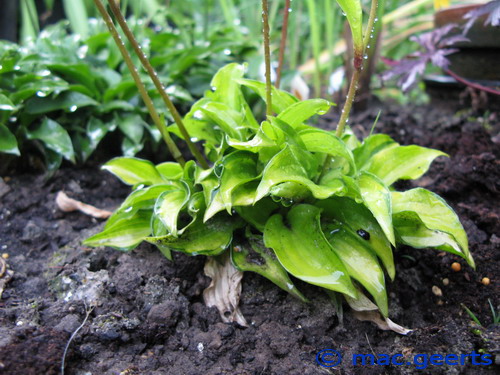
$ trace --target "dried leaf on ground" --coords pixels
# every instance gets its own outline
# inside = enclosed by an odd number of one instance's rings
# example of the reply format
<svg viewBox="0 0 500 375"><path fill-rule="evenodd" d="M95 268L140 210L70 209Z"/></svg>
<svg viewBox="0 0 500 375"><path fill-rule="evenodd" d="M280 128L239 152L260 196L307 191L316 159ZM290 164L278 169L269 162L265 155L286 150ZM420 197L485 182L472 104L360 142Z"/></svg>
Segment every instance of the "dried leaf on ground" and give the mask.
<svg viewBox="0 0 500 375"><path fill-rule="evenodd" d="M349 296L345 296L346 299L351 308L354 310L353 313L356 318L361 321L370 321L376 324L380 329L385 330L391 330L402 335L406 335L412 331L412 330L406 328L399 325L388 318L384 318L380 313L377 306L366 297L362 292L358 290L358 298L356 299L350 298Z"/></svg>
<svg viewBox="0 0 500 375"><path fill-rule="evenodd" d="M204 290L203 295L205 303L208 307L216 306L219 311L222 320L227 323L237 322L240 326L248 326L247 322L238 307L241 293L241 281L243 276L243 272L237 270L232 264L229 256L225 254L219 257L208 257L204 270L205 274L212 279L210 285Z"/></svg>
<svg viewBox="0 0 500 375"><path fill-rule="evenodd" d="M2 258L0 258L0 299L7 283L11 280L14 274L13 270L9 270L6 261Z"/></svg>
<svg viewBox="0 0 500 375"><path fill-rule="evenodd" d="M56 197L56 202L57 206L61 211L66 212L70 212L78 210L92 217L101 219L105 219L111 216L112 212L105 210L99 209L93 206L68 197L63 191L59 191Z"/></svg>

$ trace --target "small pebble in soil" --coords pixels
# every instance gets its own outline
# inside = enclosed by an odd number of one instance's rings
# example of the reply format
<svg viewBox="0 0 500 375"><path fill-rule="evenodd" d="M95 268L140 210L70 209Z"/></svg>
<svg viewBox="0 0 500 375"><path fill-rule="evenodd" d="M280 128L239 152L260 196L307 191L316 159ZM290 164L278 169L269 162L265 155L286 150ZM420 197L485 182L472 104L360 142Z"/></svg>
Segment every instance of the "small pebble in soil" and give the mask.
<svg viewBox="0 0 500 375"><path fill-rule="evenodd" d="M490 284L490 279L488 277L484 277L483 279L482 277L481 283L486 286Z"/></svg>
<svg viewBox="0 0 500 375"><path fill-rule="evenodd" d="M449 280L448 278L444 278L442 281L442 282L444 286L448 286L449 284Z"/></svg>
<svg viewBox="0 0 500 375"><path fill-rule="evenodd" d="M432 290L433 294L439 297L441 297L443 295L442 291L439 287L434 285L433 287L432 285Z"/></svg>
<svg viewBox="0 0 500 375"><path fill-rule="evenodd" d="M451 267L453 271L458 272L461 270L461 264L457 262L453 262L455 263L452 263Z"/></svg>

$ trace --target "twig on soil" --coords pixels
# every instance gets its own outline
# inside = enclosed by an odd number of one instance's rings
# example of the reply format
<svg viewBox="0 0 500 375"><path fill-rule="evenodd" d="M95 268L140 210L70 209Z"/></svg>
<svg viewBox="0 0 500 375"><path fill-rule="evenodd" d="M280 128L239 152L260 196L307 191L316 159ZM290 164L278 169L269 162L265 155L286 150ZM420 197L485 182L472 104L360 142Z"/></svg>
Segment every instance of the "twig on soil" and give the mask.
<svg viewBox="0 0 500 375"><path fill-rule="evenodd" d="M374 351L369 340L366 332L365 331L365 336L367 340L369 346L373 354L377 360L378 362L378 357L376 353Z"/></svg>
<svg viewBox="0 0 500 375"><path fill-rule="evenodd" d="M101 219L105 219L111 216L112 212L105 210L99 209L95 207L76 200L68 197L63 191L59 191L56 197L56 204L59 209L64 212L70 212L78 210L92 217Z"/></svg>
<svg viewBox="0 0 500 375"><path fill-rule="evenodd" d="M68 341L65 347L62 359L61 368L61 375L65 375L65 359L70 345L73 340L86 323L90 315L94 308L94 306L91 306L90 309L87 309L87 306L84 301L86 311L86 315L81 325L73 332Z"/></svg>

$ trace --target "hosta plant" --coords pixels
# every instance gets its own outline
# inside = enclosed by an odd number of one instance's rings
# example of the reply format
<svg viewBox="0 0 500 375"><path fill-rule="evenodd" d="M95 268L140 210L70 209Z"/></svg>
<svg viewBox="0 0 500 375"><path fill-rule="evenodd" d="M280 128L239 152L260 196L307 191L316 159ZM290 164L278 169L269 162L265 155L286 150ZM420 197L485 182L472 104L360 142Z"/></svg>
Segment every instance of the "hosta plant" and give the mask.
<svg viewBox="0 0 500 375"><path fill-rule="evenodd" d="M399 192L392 186L398 180L419 178L425 173L434 159L445 154L439 151L417 146L402 146L385 134L373 134L360 142L350 131L339 137L332 133L306 124L313 115L325 113L332 104L322 99L301 101L284 91L273 89L273 114L260 123L249 109L242 88L253 90L265 100L265 84L244 78L244 65L232 64L221 69L212 80L212 90L194 105L184 121L191 136L203 142L205 153L213 167L204 170L190 160L184 167L171 161L154 166L150 161L133 158L115 158L103 166L134 190L107 222L102 232L86 240L88 246L110 246L129 251L144 241L154 244L169 259L171 250L193 255L217 256L228 251L236 268L259 272L286 290L302 298L286 272L306 282L356 298L361 285L369 292L385 317L388 313L385 273L393 280L395 272L392 247L403 244L419 248L435 248L461 256L473 267L474 262L469 252L466 234L456 215L443 199L430 191L420 188ZM326 170L324 166L327 158L333 159Z"/></svg>
<svg viewBox="0 0 500 375"><path fill-rule="evenodd" d="M421 178L436 157L446 156L443 152L414 145L402 146L385 134L374 134L360 141L346 126L348 113L358 84L366 42L361 36L361 7L357 1L339 1L351 24L355 49L355 69L346 103L336 134L307 124L312 117L326 113L333 104L323 99L301 101L287 92L271 87L267 8L267 0L262 0L267 71L265 83L244 78L246 65L230 64L219 70L204 97L195 103L184 119L169 127L170 132L202 143L206 161L197 157L198 162L167 162L155 165L148 161L129 157L112 159L103 167L132 187L132 192L105 224L104 229L84 242L91 246L110 246L127 251L146 241L156 246L168 259L172 251L228 259L239 270L259 273L299 299L306 299L294 285L289 275L306 282L344 295L354 309L369 304L364 292L369 293L384 318L389 315L385 276L395 279L393 248L400 244L421 248L434 248L461 256L474 268L474 260L469 252L467 237L457 216L441 197L423 188L399 191L394 188L395 181ZM267 113L262 122L252 111L246 96L251 91L265 102ZM371 12L368 30L374 25L376 0ZM94 0L106 18L106 13L99 0ZM109 0L109 5L116 7L115 0Z"/></svg>

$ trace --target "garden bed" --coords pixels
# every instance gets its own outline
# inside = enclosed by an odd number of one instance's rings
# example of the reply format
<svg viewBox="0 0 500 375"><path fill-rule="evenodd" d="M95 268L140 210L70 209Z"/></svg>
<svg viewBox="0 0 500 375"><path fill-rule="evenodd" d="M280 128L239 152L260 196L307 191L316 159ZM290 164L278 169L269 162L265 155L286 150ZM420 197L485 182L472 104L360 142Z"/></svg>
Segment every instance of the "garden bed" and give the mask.
<svg viewBox="0 0 500 375"><path fill-rule="evenodd" d="M59 170L49 182L37 174L10 174L0 185L0 252L9 254L7 262L14 273L0 300L0 374L59 374L64 350L72 333L82 324L91 305L92 309L87 320L70 344L65 361L67 374L207 374L303 375L332 373L381 374L420 373L414 365L353 367L350 360L352 353L403 354L409 361L416 354L462 354L485 351L497 356L495 366L428 366L425 372L440 374L457 373L496 374L500 361L500 326L493 326L489 299L498 312L499 297L498 274L500 258L500 210L497 199L500 189L499 141L500 119L497 112L474 118L469 114L456 115L444 108L386 106L375 131L387 133L403 144L415 144L439 149L449 154L450 159L438 158L423 179L404 183L404 187L423 186L444 197L460 217L469 237L470 247L477 265L476 272L452 254L402 247L395 251L397 273L395 281L388 283L391 317L396 322L415 331L406 336L380 330L371 323L356 320L345 305L343 320L339 319L327 295L319 289L298 281L297 285L312 302L303 304L258 275L247 273L243 280L241 310L250 324L248 328L222 323L217 310L203 306L202 291L210 283L203 273L204 258L174 254L174 262L170 262L151 246L146 244L127 254L107 248L91 249L80 246L81 240L98 231L102 223L79 213L62 213L56 209L55 194L62 189L70 196L101 208L114 209L130 190L112 176L95 168ZM316 354L327 347L343 353L344 362L331 371L316 364ZM378 111L375 107L352 117L350 122L356 132L368 134ZM484 327L476 326L461 304L471 309ZM461 262L462 270L456 273L450 268L453 262ZM334 127L327 116L322 122L325 127ZM485 276L492 280L488 286L480 282Z"/></svg>

